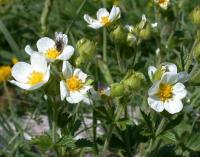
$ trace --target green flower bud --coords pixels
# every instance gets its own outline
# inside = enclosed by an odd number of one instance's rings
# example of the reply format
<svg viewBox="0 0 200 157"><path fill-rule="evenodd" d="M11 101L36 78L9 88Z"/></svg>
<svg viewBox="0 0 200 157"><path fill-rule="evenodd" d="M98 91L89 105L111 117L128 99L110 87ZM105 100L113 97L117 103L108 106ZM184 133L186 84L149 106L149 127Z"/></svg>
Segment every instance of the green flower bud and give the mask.
<svg viewBox="0 0 200 157"><path fill-rule="evenodd" d="M81 59L88 60L92 60L95 54L96 50L96 43L93 41L83 38L84 39L81 39L77 42L76 47L79 53L79 55L83 58Z"/></svg>
<svg viewBox="0 0 200 157"><path fill-rule="evenodd" d="M151 32L151 25L150 24L146 24L146 25L139 33L139 37L143 39L144 40L146 40L150 38Z"/></svg>
<svg viewBox="0 0 200 157"><path fill-rule="evenodd" d="M126 38L127 34L124 28L120 25L118 26L117 27L117 28L113 30L110 34L111 39L115 42L118 43L125 43L126 42Z"/></svg>
<svg viewBox="0 0 200 157"><path fill-rule="evenodd" d="M124 79L122 81L123 85L124 83L125 88L132 91L132 90L136 90L140 89L140 88L145 81L145 77L142 73L133 71L129 71L126 75Z"/></svg>
<svg viewBox="0 0 200 157"><path fill-rule="evenodd" d="M200 24L200 7L199 6L197 7L192 11L190 15L191 21L195 24Z"/></svg>
<svg viewBox="0 0 200 157"><path fill-rule="evenodd" d="M119 83L114 83L112 84L111 85L111 93L110 93L112 97L116 97L123 96L124 92L124 88L123 84Z"/></svg>
<svg viewBox="0 0 200 157"><path fill-rule="evenodd" d="M132 33L128 33L127 38L127 45L130 46L130 47L135 45L137 41L137 40L136 36Z"/></svg>
<svg viewBox="0 0 200 157"><path fill-rule="evenodd" d="M196 60L200 60L200 42L198 43L197 43L193 50L193 56Z"/></svg>

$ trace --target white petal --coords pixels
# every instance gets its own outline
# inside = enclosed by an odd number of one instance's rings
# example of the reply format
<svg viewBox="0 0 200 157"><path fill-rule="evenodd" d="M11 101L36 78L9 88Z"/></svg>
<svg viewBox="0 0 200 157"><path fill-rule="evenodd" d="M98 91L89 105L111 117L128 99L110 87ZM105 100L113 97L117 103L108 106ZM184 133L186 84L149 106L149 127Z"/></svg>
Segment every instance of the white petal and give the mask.
<svg viewBox="0 0 200 157"><path fill-rule="evenodd" d="M163 63L162 66L164 66L166 68L166 72L170 72L177 73L177 66L175 64L166 62L167 63Z"/></svg>
<svg viewBox="0 0 200 157"><path fill-rule="evenodd" d="M83 73L80 69L75 69L74 71L74 75L78 76L79 79L84 83L87 77L87 74Z"/></svg>
<svg viewBox="0 0 200 157"><path fill-rule="evenodd" d="M158 25L158 23L152 23L151 26L152 28L156 28Z"/></svg>
<svg viewBox="0 0 200 157"><path fill-rule="evenodd" d="M149 66L148 69L148 74L151 81L152 81L153 76L157 69L155 69L157 68L153 66Z"/></svg>
<svg viewBox="0 0 200 157"><path fill-rule="evenodd" d="M164 105L162 101L159 101L159 99L155 97L148 97L148 103L152 109L153 109L158 112L162 112L164 109Z"/></svg>
<svg viewBox="0 0 200 157"><path fill-rule="evenodd" d="M25 52L29 55L34 54L32 53L37 53L37 51L35 51L29 46L31 45L27 45L25 48Z"/></svg>
<svg viewBox="0 0 200 157"><path fill-rule="evenodd" d="M82 101L85 97L85 96L78 92L71 92L69 96L69 97L66 98L69 103L78 103Z"/></svg>
<svg viewBox="0 0 200 157"><path fill-rule="evenodd" d="M157 94L159 90L160 85L160 81L155 81L157 82L154 82L152 86L149 88L148 93L149 96Z"/></svg>
<svg viewBox="0 0 200 157"><path fill-rule="evenodd" d="M16 80L20 82L25 83L28 81L28 77L31 72L32 72L32 68L30 64L23 62L20 62L16 63L12 68L12 72L11 70L12 75L15 79Z"/></svg>
<svg viewBox="0 0 200 157"><path fill-rule="evenodd" d="M178 81L183 83L188 81L190 78L189 74L186 72L182 72L178 73Z"/></svg>
<svg viewBox="0 0 200 157"><path fill-rule="evenodd" d="M126 29L130 32L132 32L134 30L134 26L130 25L125 25L125 29Z"/></svg>
<svg viewBox="0 0 200 157"><path fill-rule="evenodd" d="M43 82L46 83L48 82L50 75L50 64L47 68L46 73L45 71L45 75L43 79Z"/></svg>
<svg viewBox="0 0 200 157"><path fill-rule="evenodd" d="M66 86L65 82L63 80L61 81L60 82L60 90L61 100L63 101L69 94L67 89Z"/></svg>
<svg viewBox="0 0 200 157"><path fill-rule="evenodd" d="M25 83L23 83L13 80L12 80L9 82L23 89L28 90L29 90L31 86Z"/></svg>
<svg viewBox="0 0 200 157"><path fill-rule="evenodd" d="M120 11L119 7L113 6L109 16L109 18L111 22L120 18L121 14L120 16Z"/></svg>
<svg viewBox="0 0 200 157"><path fill-rule="evenodd" d="M62 67L62 72L64 77L67 78L71 77L73 75L73 71L72 66L68 61L64 61Z"/></svg>
<svg viewBox="0 0 200 157"><path fill-rule="evenodd" d="M164 103L164 107L166 111L167 111L171 114L173 114L177 113L181 111L183 107L183 105L181 101L182 100L176 99L172 99L169 101Z"/></svg>
<svg viewBox="0 0 200 157"><path fill-rule="evenodd" d="M68 42L68 36L67 35L62 33L63 32L57 32L56 31L55 36L56 41L60 41L61 40L66 46Z"/></svg>
<svg viewBox="0 0 200 157"><path fill-rule="evenodd" d="M85 21L89 24L88 26L94 29L98 29L103 26L100 22L95 19L91 17L87 14L85 14L84 17Z"/></svg>
<svg viewBox="0 0 200 157"><path fill-rule="evenodd" d="M37 53L35 53L31 55L31 65L33 70L38 71L44 73L46 72L47 68L47 62L44 56L41 55Z"/></svg>
<svg viewBox="0 0 200 157"><path fill-rule="evenodd" d="M182 99L186 97L187 93L186 89L185 91L185 86L181 83L176 83L173 87L173 93L175 98Z"/></svg>
<svg viewBox="0 0 200 157"><path fill-rule="evenodd" d="M87 85L83 87L80 91L81 94L85 94L93 87L91 86L87 86Z"/></svg>
<svg viewBox="0 0 200 157"><path fill-rule="evenodd" d="M93 101L87 97L86 97L82 100L85 104L92 105L93 103Z"/></svg>
<svg viewBox="0 0 200 157"><path fill-rule="evenodd" d="M161 82L164 83L171 84L175 84L178 80L178 74L176 73L167 72L163 74L165 75L162 76Z"/></svg>
<svg viewBox="0 0 200 157"><path fill-rule="evenodd" d="M28 90L35 90L41 87L45 84L45 82L42 82L38 83L30 87Z"/></svg>
<svg viewBox="0 0 200 157"><path fill-rule="evenodd" d="M98 21L101 21L101 17L105 17L108 16L109 18L109 13L106 8L100 8L97 12L97 17Z"/></svg>
<svg viewBox="0 0 200 157"><path fill-rule="evenodd" d="M71 46L68 46L64 47L63 51L58 57L58 59L63 60L67 60L71 58L71 57L74 53L74 48Z"/></svg>
<svg viewBox="0 0 200 157"><path fill-rule="evenodd" d="M54 40L51 39L47 37L44 37L38 40L36 46L37 44L38 51L41 53L45 53L48 49L53 48L55 47L55 43Z"/></svg>

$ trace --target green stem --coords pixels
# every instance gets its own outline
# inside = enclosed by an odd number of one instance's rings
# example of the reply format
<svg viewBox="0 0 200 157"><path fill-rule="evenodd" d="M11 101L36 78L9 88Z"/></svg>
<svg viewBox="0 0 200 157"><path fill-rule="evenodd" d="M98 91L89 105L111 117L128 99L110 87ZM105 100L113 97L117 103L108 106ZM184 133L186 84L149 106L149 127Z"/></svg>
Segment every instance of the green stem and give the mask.
<svg viewBox="0 0 200 157"><path fill-rule="evenodd" d="M12 103L12 99L9 92L7 85L7 84L4 80L3 84L6 95L6 96L8 100L9 107L11 114L11 115L13 118L16 117L13 107Z"/></svg>
<svg viewBox="0 0 200 157"><path fill-rule="evenodd" d="M65 32L67 35L69 32L69 31L73 24L76 20L76 19L78 16L80 12L84 6L87 1L88 0L83 0L78 9L73 19L69 25L68 26Z"/></svg>
<svg viewBox="0 0 200 157"><path fill-rule="evenodd" d="M113 129L114 129L115 125L116 124L112 124L109 129L107 134L106 139L104 143L104 145L102 151L100 155L100 157L105 157L106 156L106 152L109 144ZM117 105L117 108L115 114L114 122L118 121L118 119L119 119L122 112L124 108L123 105L120 104L118 100L115 100Z"/></svg>
<svg viewBox="0 0 200 157"><path fill-rule="evenodd" d="M162 132L163 128L164 127L166 122L166 118L162 118L162 119L156 131L155 136L157 136Z"/></svg>
<svg viewBox="0 0 200 157"><path fill-rule="evenodd" d="M40 19L41 25L42 33L44 36L47 32L47 24L49 13L50 13L53 1L54 0L45 0L43 12L42 10L42 14Z"/></svg>
<svg viewBox="0 0 200 157"><path fill-rule="evenodd" d="M103 60L106 64L107 60L107 35L106 28L103 28Z"/></svg>
<svg viewBox="0 0 200 157"><path fill-rule="evenodd" d="M185 67L185 70L187 73L192 62L193 55L193 51L198 41L198 39L195 39L195 40L193 44L192 48L188 57Z"/></svg>

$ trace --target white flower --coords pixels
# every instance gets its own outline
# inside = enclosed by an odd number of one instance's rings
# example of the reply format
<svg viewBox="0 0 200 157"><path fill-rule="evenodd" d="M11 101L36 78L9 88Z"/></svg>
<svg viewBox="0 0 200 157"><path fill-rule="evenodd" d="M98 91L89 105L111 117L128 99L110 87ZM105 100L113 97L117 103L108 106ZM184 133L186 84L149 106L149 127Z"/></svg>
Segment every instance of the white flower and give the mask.
<svg viewBox="0 0 200 157"><path fill-rule="evenodd" d="M87 14L84 15L84 20L89 24L88 26L94 29L98 29L104 26L108 26L109 25L113 22L120 18L121 14L120 16L120 11L119 7L113 6L111 11L110 13L105 9L107 8L100 8L97 12L97 19L92 18L92 17Z"/></svg>
<svg viewBox="0 0 200 157"><path fill-rule="evenodd" d="M67 35L64 34L60 32L58 34L56 31L55 36L55 40L51 39L47 37L43 37L37 41L37 46L38 52L32 50L30 46L28 44L25 48L25 51L30 55L34 53L38 53L39 52L41 54L50 62L52 62L56 60L66 60L70 59L74 52L74 48L72 46L68 45L68 39Z"/></svg>
<svg viewBox="0 0 200 157"><path fill-rule="evenodd" d="M148 98L148 103L152 109L153 109L158 112L163 112L161 111L165 110L170 113L173 114L177 113L181 111L183 107L182 101L181 100L186 97L187 92L184 85L182 83L178 82L178 75L174 73L166 72L160 81L156 81L149 90L148 93L149 97Z"/></svg>
<svg viewBox="0 0 200 157"><path fill-rule="evenodd" d="M88 97L88 91L92 88L91 86L86 84L86 81L87 75L84 73L79 69L75 69L73 70L71 65L68 61L64 61L63 64L62 71L64 78L64 80L60 81L60 86L61 100L67 99L66 100L70 103L78 103L82 101L88 104L92 103L91 102L91 101Z"/></svg>
<svg viewBox="0 0 200 157"><path fill-rule="evenodd" d="M149 77L152 82L160 80L163 74L167 72L173 73L178 75L178 81L183 83L184 82L188 81L189 80L189 76L187 72L179 72L178 74L177 70L177 66L175 64L166 62L164 63L163 63L157 68L153 66L149 66L148 69L148 73Z"/></svg>
<svg viewBox="0 0 200 157"><path fill-rule="evenodd" d="M170 0L154 0L154 2L158 4L161 8L166 9L167 9L170 2Z"/></svg>
<svg viewBox="0 0 200 157"><path fill-rule="evenodd" d="M18 86L23 89L28 90L34 90L42 86L47 82L48 82L50 75L50 66L47 67L47 63L46 59L42 56L36 53L32 54L31 55L31 64L30 64L23 62L19 62L14 65L11 72L15 80L11 80L10 82Z"/></svg>

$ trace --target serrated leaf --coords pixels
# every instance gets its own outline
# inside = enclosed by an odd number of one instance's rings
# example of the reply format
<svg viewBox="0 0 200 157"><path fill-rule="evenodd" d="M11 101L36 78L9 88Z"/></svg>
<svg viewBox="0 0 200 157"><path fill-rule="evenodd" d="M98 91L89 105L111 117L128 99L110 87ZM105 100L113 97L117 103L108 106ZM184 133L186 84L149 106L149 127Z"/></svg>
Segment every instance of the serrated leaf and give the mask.
<svg viewBox="0 0 200 157"><path fill-rule="evenodd" d="M182 120L184 116L182 113L181 115L180 115L173 120L170 121L163 130L164 131L162 132L167 131L173 128L179 124Z"/></svg>
<svg viewBox="0 0 200 157"><path fill-rule="evenodd" d="M128 125L132 125L133 124L131 120L126 118L121 118L123 119L119 119L116 123L115 121L116 125L121 129L119 130L125 130Z"/></svg>
<svg viewBox="0 0 200 157"><path fill-rule="evenodd" d="M165 132L159 136L162 140L163 139L164 142L172 144L176 144L177 142L176 136L171 132L169 131L167 131Z"/></svg>
<svg viewBox="0 0 200 157"><path fill-rule="evenodd" d="M94 143L87 139L78 139L76 142L76 146L79 148L88 147L94 147Z"/></svg>
<svg viewBox="0 0 200 157"><path fill-rule="evenodd" d="M66 136L68 135L63 136L57 143L57 146L64 146L68 148L74 149L76 147L75 142L75 141L71 135Z"/></svg>
<svg viewBox="0 0 200 157"><path fill-rule="evenodd" d="M30 144L37 145L41 148L44 149L49 149L47 148L51 147L52 143L51 137L47 134L42 134L44 135L37 136L33 138L30 142Z"/></svg>
<svg viewBox="0 0 200 157"><path fill-rule="evenodd" d="M185 146L191 150L196 151L200 151L200 133L193 133L190 135L186 138L185 139L185 143L184 141Z"/></svg>

